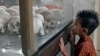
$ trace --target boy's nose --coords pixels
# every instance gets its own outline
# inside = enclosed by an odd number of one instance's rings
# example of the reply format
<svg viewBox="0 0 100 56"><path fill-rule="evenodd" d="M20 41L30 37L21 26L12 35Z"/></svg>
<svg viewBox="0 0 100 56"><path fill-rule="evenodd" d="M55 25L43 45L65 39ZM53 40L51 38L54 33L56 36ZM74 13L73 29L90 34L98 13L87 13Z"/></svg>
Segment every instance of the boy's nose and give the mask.
<svg viewBox="0 0 100 56"><path fill-rule="evenodd" d="M73 27L74 28L76 28L75 24Z"/></svg>
<svg viewBox="0 0 100 56"><path fill-rule="evenodd" d="M76 26L74 24L72 27L72 30L76 28Z"/></svg>

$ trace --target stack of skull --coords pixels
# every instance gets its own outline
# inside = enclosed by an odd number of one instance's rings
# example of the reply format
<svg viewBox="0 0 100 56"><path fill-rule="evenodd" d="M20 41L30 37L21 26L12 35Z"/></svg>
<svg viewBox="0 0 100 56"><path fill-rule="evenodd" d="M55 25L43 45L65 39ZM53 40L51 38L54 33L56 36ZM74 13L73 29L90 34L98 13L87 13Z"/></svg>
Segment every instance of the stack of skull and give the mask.
<svg viewBox="0 0 100 56"><path fill-rule="evenodd" d="M33 24L34 34L45 35L46 34L45 30L47 27L52 28L56 26L59 21L60 23L60 21L64 16L63 11L60 9L53 9L49 10L47 7L43 7L33 6L32 9L33 7L33 12L32 10L33 16ZM0 6L0 33L6 33L4 32L9 31L11 34L15 32L16 33L21 33L19 32L20 30L20 11L19 13L20 9L19 11L19 6L12 6L8 8L4 6Z"/></svg>

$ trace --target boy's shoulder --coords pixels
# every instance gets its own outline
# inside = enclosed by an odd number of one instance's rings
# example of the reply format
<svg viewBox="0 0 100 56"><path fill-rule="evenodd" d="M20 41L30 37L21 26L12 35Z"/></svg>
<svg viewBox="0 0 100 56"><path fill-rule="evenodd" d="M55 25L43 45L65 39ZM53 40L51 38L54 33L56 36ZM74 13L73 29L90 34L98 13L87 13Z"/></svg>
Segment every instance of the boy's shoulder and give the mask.
<svg viewBox="0 0 100 56"><path fill-rule="evenodd" d="M89 40L88 40L82 43L83 47L89 48L88 47L90 48L92 45L93 47L93 43L91 39Z"/></svg>

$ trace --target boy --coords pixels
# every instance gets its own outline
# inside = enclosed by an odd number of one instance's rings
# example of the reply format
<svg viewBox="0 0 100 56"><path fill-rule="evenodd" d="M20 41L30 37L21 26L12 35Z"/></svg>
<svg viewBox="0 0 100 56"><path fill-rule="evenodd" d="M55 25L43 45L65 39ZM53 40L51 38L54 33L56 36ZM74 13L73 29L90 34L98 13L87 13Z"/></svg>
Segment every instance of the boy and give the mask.
<svg viewBox="0 0 100 56"><path fill-rule="evenodd" d="M99 24L98 17L96 12L91 10L82 10L84 11L80 11L77 15L76 18L77 16L77 18L74 25L73 29L71 30L69 40L71 44L74 49L75 53L74 55L77 56L96 56L96 52L92 41L90 35L97 27ZM67 52L67 50L65 50L63 38L61 38L60 41L59 45L60 47L61 52L63 55L64 56L69 56ZM79 35L80 38L77 44L75 44L72 40L75 35Z"/></svg>

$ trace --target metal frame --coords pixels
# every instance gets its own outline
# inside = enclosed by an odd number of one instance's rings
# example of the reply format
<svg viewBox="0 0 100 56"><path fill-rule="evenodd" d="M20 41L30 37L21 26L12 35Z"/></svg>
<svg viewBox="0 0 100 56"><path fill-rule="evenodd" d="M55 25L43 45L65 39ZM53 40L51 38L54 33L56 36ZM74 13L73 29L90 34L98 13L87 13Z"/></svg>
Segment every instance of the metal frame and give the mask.
<svg viewBox="0 0 100 56"><path fill-rule="evenodd" d="M20 16L21 20L20 18L21 22L21 29L22 43L22 49L25 56L31 56L32 52L34 52L34 45L33 41L34 43L33 32L33 25L32 12L32 2L34 1L30 0L19 0L20 12Z"/></svg>

